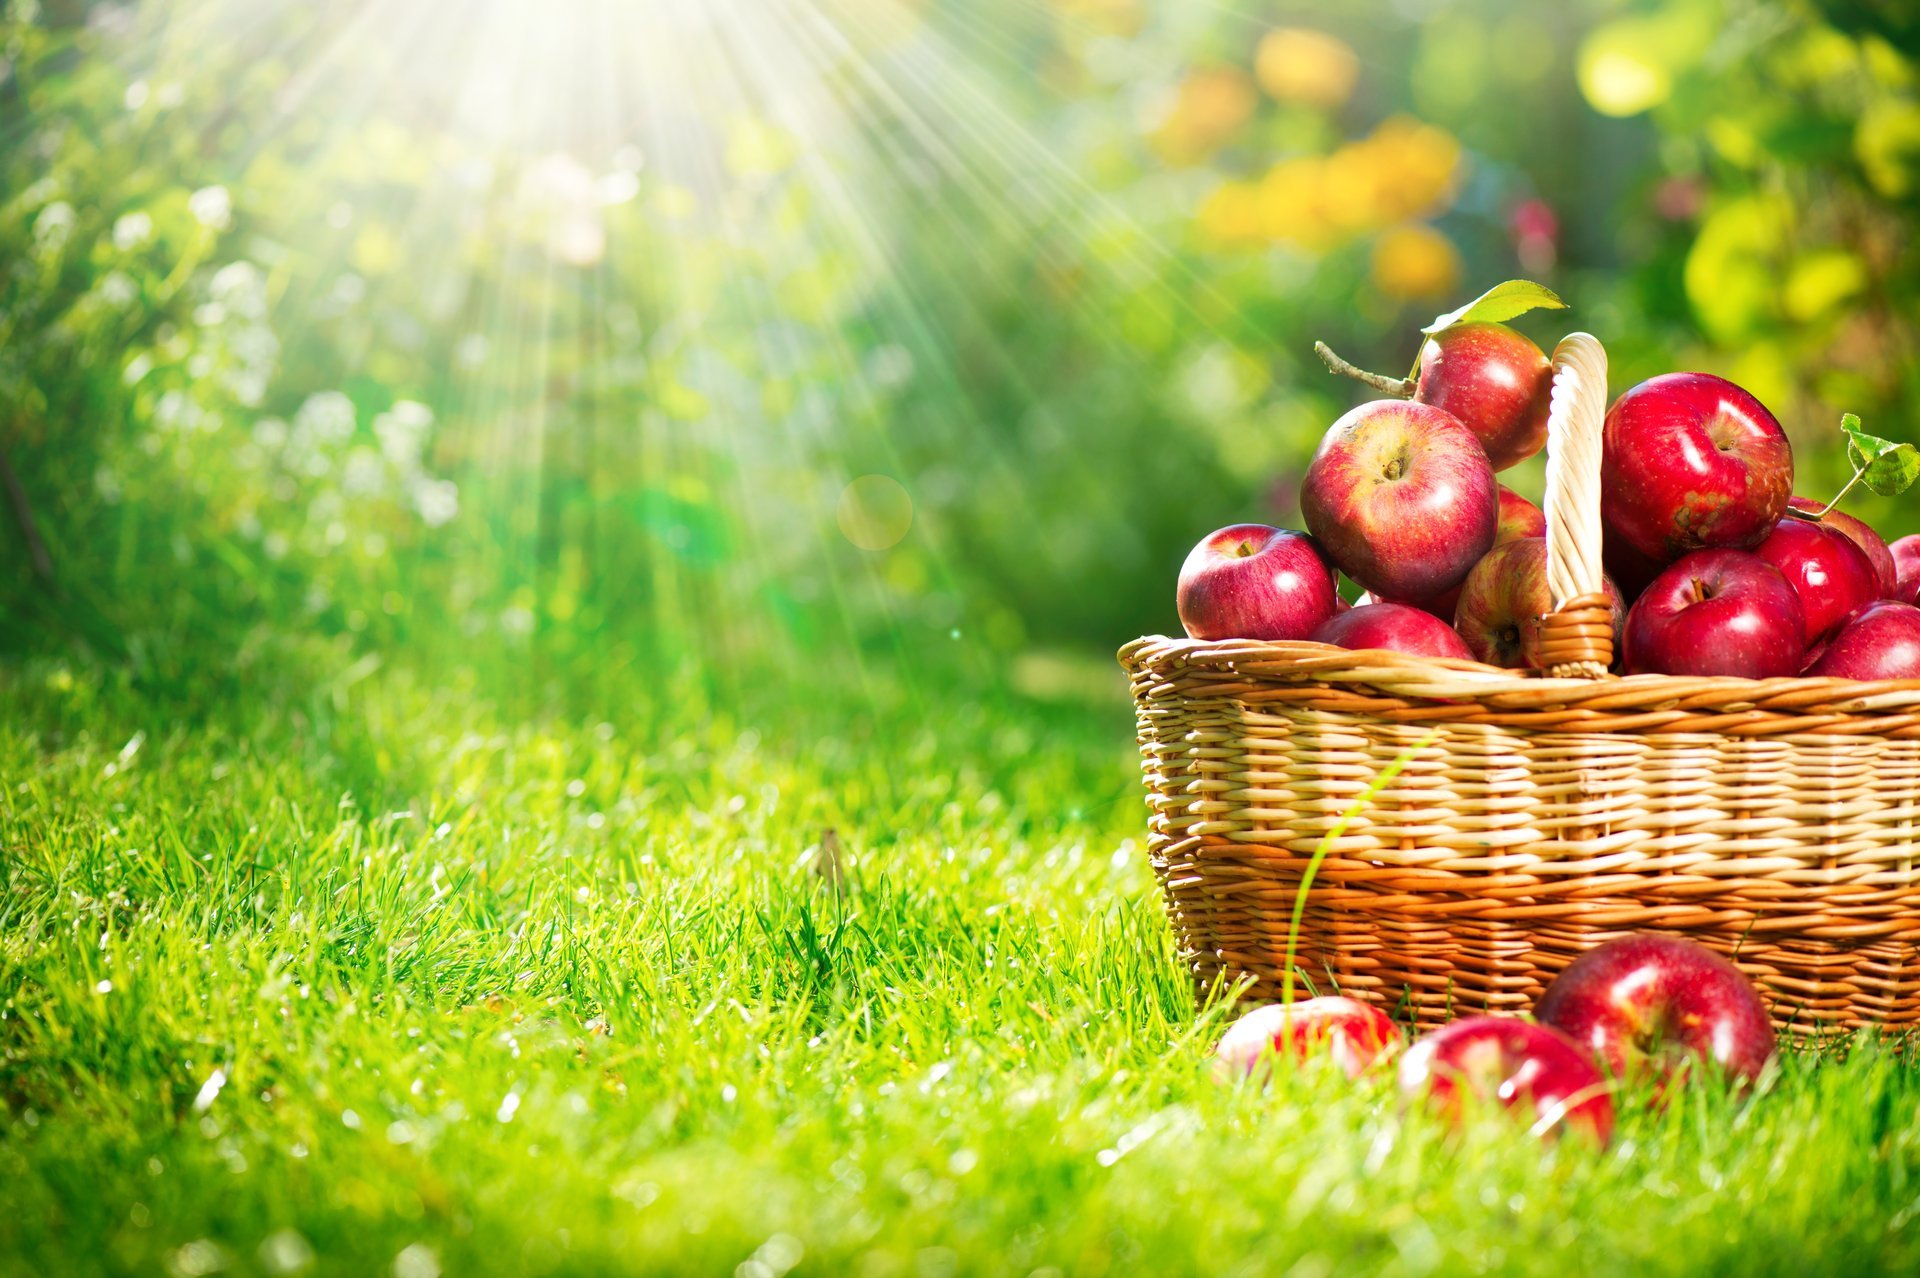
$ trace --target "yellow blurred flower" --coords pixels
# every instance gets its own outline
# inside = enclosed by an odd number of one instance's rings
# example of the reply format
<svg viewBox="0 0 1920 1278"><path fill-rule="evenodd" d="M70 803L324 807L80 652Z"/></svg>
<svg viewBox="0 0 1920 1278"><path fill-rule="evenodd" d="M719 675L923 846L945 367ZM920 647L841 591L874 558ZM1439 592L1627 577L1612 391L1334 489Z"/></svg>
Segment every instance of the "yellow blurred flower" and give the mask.
<svg viewBox="0 0 1920 1278"><path fill-rule="evenodd" d="M1264 35L1256 51L1255 72L1261 87L1275 99L1285 103L1326 108L1340 106L1352 95L1359 73L1359 59L1348 45L1328 33L1306 28L1277 28Z"/></svg>
<svg viewBox="0 0 1920 1278"><path fill-rule="evenodd" d="M1291 158L1276 164L1259 185L1262 223L1268 238L1313 248L1322 245L1330 239L1330 228L1323 201L1326 161L1318 156Z"/></svg>
<svg viewBox="0 0 1920 1278"><path fill-rule="evenodd" d="M1051 7L1067 22L1084 25L1104 35L1130 36L1137 33L1142 24L1144 15L1139 0L1051 0Z"/></svg>
<svg viewBox="0 0 1920 1278"><path fill-rule="evenodd" d="M1374 285L1384 296L1404 300L1415 300L1448 294L1455 290L1462 273L1460 256L1450 240L1430 226L1410 224L1392 228L1382 234L1374 245L1371 266Z"/></svg>
<svg viewBox="0 0 1920 1278"><path fill-rule="evenodd" d="M1163 159L1176 164L1194 163L1215 151L1246 123L1256 107L1256 93L1248 76L1236 68L1218 67L1195 71L1180 85L1168 114L1153 135L1152 142Z"/></svg>
<svg viewBox="0 0 1920 1278"><path fill-rule="evenodd" d="M1202 235L1224 247L1244 247L1260 243L1266 236L1260 189L1247 183L1230 180L1212 191L1202 202L1196 220Z"/></svg>

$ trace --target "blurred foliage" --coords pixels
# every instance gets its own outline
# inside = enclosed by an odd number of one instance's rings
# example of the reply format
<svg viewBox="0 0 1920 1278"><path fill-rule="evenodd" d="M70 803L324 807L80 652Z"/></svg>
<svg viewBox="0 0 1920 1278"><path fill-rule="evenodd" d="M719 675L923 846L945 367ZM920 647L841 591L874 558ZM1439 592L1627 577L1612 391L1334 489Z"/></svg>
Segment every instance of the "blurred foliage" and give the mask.
<svg viewBox="0 0 1920 1278"><path fill-rule="evenodd" d="M83 646L163 677L215 646L237 680L276 627L534 671L629 666L717 678L746 665L799 671L848 651L999 667L1021 647L1110 647L1172 623L1169 579L1188 546L1211 527L1242 518L1297 519L1292 484L1321 431L1354 397L1311 360L1315 338L1383 370L1407 365L1422 322L1496 280L1526 274L1554 286L1575 310L1521 321L1544 344L1578 326L1609 343L1617 387L1676 366L1722 371L1768 401L1795 435L1805 493L1830 494L1845 475L1838 414L1855 410L1875 434L1915 437L1920 107L1915 21L1904 4L1670 0L1518 6L1487 0L1192 6L1129 0L834 0L799 11L740 0L636 14L582 0L539 15L489 1L454 22L418 0L368 15L251 0L126 5L9 3L0 99L0 446L18 484L0 536L0 646ZM1871 497L1850 504L1891 534L1920 530L1911 508ZM17 526L23 503L45 548L43 565Z"/></svg>

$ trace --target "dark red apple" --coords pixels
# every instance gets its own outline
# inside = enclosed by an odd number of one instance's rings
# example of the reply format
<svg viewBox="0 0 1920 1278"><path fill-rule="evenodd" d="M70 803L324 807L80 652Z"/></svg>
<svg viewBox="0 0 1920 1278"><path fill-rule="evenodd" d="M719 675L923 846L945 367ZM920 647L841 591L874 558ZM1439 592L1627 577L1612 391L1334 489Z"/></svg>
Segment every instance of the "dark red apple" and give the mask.
<svg viewBox="0 0 1920 1278"><path fill-rule="evenodd" d="M1496 547L1474 567L1463 586L1454 626L1477 660L1509 668L1543 668L1538 651L1542 618L1552 606L1546 571L1547 540L1542 536L1524 538ZM1604 583L1613 604L1616 651L1620 646L1620 631L1627 611L1615 585L1608 579Z"/></svg>
<svg viewBox="0 0 1920 1278"><path fill-rule="evenodd" d="M1790 583L1770 564L1747 552L1719 549L1688 554L1661 574L1630 609L1624 631L1625 666L1628 672L1765 678L1792 675L1799 670L1804 649L1805 623L1799 599Z"/></svg>
<svg viewBox="0 0 1920 1278"><path fill-rule="evenodd" d="M1540 451L1545 443L1553 372L1548 358L1532 340L1500 323L1465 323L1448 328L1428 339L1421 349L1414 399L1441 409L1456 417L1478 438L1495 471L1504 470Z"/></svg>
<svg viewBox="0 0 1920 1278"><path fill-rule="evenodd" d="M1728 960L1689 940L1660 934L1641 934L1608 942L1578 957L1553 980L1534 1007L1537 1019L1564 1032L1589 1050L1615 1078L1651 1075L1663 1081L1682 1075L1698 1059L1739 1080L1755 1080L1775 1052L1776 1038L1766 1008L1753 984Z"/></svg>
<svg viewBox="0 0 1920 1278"><path fill-rule="evenodd" d="M1881 596L1879 576L1866 552L1838 529L1789 517L1781 520L1775 531L1752 552L1778 569L1800 599L1805 630L1803 647L1827 638L1855 611Z"/></svg>
<svg viewBox="0 0 1920 1278"><path fill-rule="evenodd" d="M1498 519L1497 484L1485 453L1471 432L1449 413L1416 401L1382 400L1361 405L1339 419L1321 442L1302 483L1301 505L1307 526L1339 567L1371 593L1390 600L1431 599L1453 589L1492 544Z"/></svg>
<svg viewBox="0 0 1920 1278"><path fill-rule="evenodd" d="M1374 649L1396 651L1419 656L1473 660L1473 655L1457 633L1444 622L1427 612L1408 605L1386 602L1361 605L1322 624L1310 637L1315 641L1353 650Z"/></svg>
<svg viewBox="0 0 1920 1278"><path fill-rule="evenodd" d="M1670 560L1656 560L1641 553L1612 529L1604 529L1602 559L1606 575L1613 579L1630 606L1669 564Z"/></svg>
<svg viewBox="0 0 1920 1278"><path fill-rule="evenodd" d="M1876 601L1860 611L1841 628L1817 660L1805 672L1812 676L1864 680L1920 679L1920 607L1893 601Z"/></svg>
<svg viewBox="0 0 1920 1278"><path fill-rule="evenodd" d="M1844 535L1862 549L1873 563L1880 588L1879 598L1895 598L1898 587L1898 570L1888 544L1870 525L1854 516L1835 510L1827 513L1817 522ZM1815 513L1825 509L1825 504L1795 495L1789 502L1790 508Z"/></svg>
<svg viewBox="0 0 1920 1278"><path fill-rule="evenodd" d="M1178 582L1177 607L1186 633L1196 639L1305 640L1336 610L1335 577L1310 535L1257 524L1243 524L1220 529L1197 544L1184 562Z"/></svg>
<svg viewBox="0 0 1920 1278"><path fill-rule="evenodd" d="M1794 468L1791 447L1777 420L1756 398L1727 380L1704 373L1674 373L1646 380L1623 394L1608 411L1604 428L1601 499L1604 522L1644 556L1663 562L1704 547L1750 549L1765 539L1780 519L1791 493Z"/></svg>
<svg viewBox="0 0 1920 1278"><path fill-rule="evenodd" d="M1892 597L1898 601L1911 604L1920 604L1920 535L1901 538L1889 547L1896 566L1897 584Z"/></svg>
<svg viewBox="0 0 1920 1278"><path fill-rule="evenodd" d="M1346 997L1324 996L1291 1003L1262 1006L1243 1015L1229 1029L1214 1051L1215 1073L1224 1080L1252 1075L1262 1064L1303 1062L1317 1056L1326 1056L1349 1077L1357 1078L1405 1044L1399 1029L1385 1014L1368 1004Z"/></svg>
<svg viewBox="0 0 1920 1278"><path fill-rule="evenodd" d="M1476 1104L1482 1108L1497 1104L1517 1113L1540 1135L1569 1129L1603 1145L1610 1139L1614 1117L1610 1086L1585 1050L1560 1030L1522 1020L1490 1016L1472 1016L1451 1023L1415 1042L1402 1058L1398 1081L1401 1094L1410 1100L1421 1101L1457 1126Z"/></svg>

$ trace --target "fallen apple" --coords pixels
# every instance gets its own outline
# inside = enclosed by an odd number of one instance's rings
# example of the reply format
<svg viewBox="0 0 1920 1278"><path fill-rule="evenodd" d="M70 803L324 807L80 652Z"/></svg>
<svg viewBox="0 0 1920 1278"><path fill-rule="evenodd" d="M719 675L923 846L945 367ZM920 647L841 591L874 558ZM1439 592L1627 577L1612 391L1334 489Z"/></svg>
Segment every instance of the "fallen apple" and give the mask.
<svg viewBox="0 0 1920 1278"><path fill-rule="evenodd" d="M1614 1117L1610 1086L1586 1051L1560 1030L1514 1018L1475 1015L1451 1023L1416 1041L1402 1058L1398 1076L1399 1090L1408 1100L1423 1103L1455 1126L1462 1122L1476 1109L1498 1105L1519 1115L1538 1135L1570 1131L1605 1145L1611 1139Z"/></svg>
<svg viewBox="0 0 1920 1278"><path fill-rule="evenodd" d="M1685 939L1659 934L1641 934L1608 942L1579 956L1554 979L1535 1005L1535 1016L1585 1046L1616 1079L1651 1075L1664 1082L1682 1076L1700 1061L1736 1079L1754 1081L1775 1053L1776 1039L1766 1008L1753 984L1727 959Z"/></svg>
<svg viewBox="0 0 1920 1278"><path fill-rule="evenodd" d="M1694 552L1668 568L1651 584L1629 611L1624 631L1624 659L1627 672L1766 678L1797 674L1805 648L1805 622L1797 594L1776 568L1754 555L1725 549Z"/></svg>
<svg viewBox="0 0 1920 1278"><path fill-rule="evenodd" d="M1473 660L1473 654L1454 629L1430 613L1408 605L1386 602L1363 604L1322 624L1310 637L1315 641L1353 650L1390 650L1419 656Z"/></svg>
<svg viewBox="0 0 1920 1278"><path fill-rule="evenodd" d="M1338 996L1323 996L1284 1004L1264 1005L1241 1016L1227 1031L1214 1052L1215 1073L1225 1080L1253 1075L1264 1063L1301 1063L1320 1055L1329 1059L1349 1077L1357 1078L1405 1044L1399 1028L1382 1011L1355 999Z"/></svg>
<svg viewBox="0 0 1920 1278"><path fill-rule="evenodd" d="M1196 545L1183 564L1178 581L1177 608L1186 634L1195 639L1305 640L1336 610L1335 576L1310 536L1254 523L1221 528Z"/></svg>

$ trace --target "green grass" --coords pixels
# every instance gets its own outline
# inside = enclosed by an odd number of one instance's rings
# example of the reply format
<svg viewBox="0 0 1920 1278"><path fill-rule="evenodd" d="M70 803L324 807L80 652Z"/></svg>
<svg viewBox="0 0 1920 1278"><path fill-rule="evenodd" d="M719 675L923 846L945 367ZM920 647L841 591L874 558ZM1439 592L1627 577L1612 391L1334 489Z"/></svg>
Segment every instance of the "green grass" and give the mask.
<svg viewBox="0 0 1920 1278"><path fill-rule="evenodd" d="M1920 1267L1920 1078L1886 1051L1861 1044L1843 1060L1797 1058L1757 1097L1691 1092L1663 1112L1629 1105L1611 1150L1539 1143L1495 1120L1453 1140L1395 1106L1387 1087L1308 1074L1267 1091L1214 1085L1203 1065L1220 1013L1196 1020L1146 864L1124 704L905 691L871 679L858 699L784 697L720 719L631 695L596 713L506 715L466 684L437 687L391 672L254 695L216 711L136 694L100 673L32 664L0 678L0 993L0 1270L16 1273L814 1273L931 1277L952 1273L1856 1273ZM809 875L802 861L831 827L855 862L844 893Z"/></svg>

